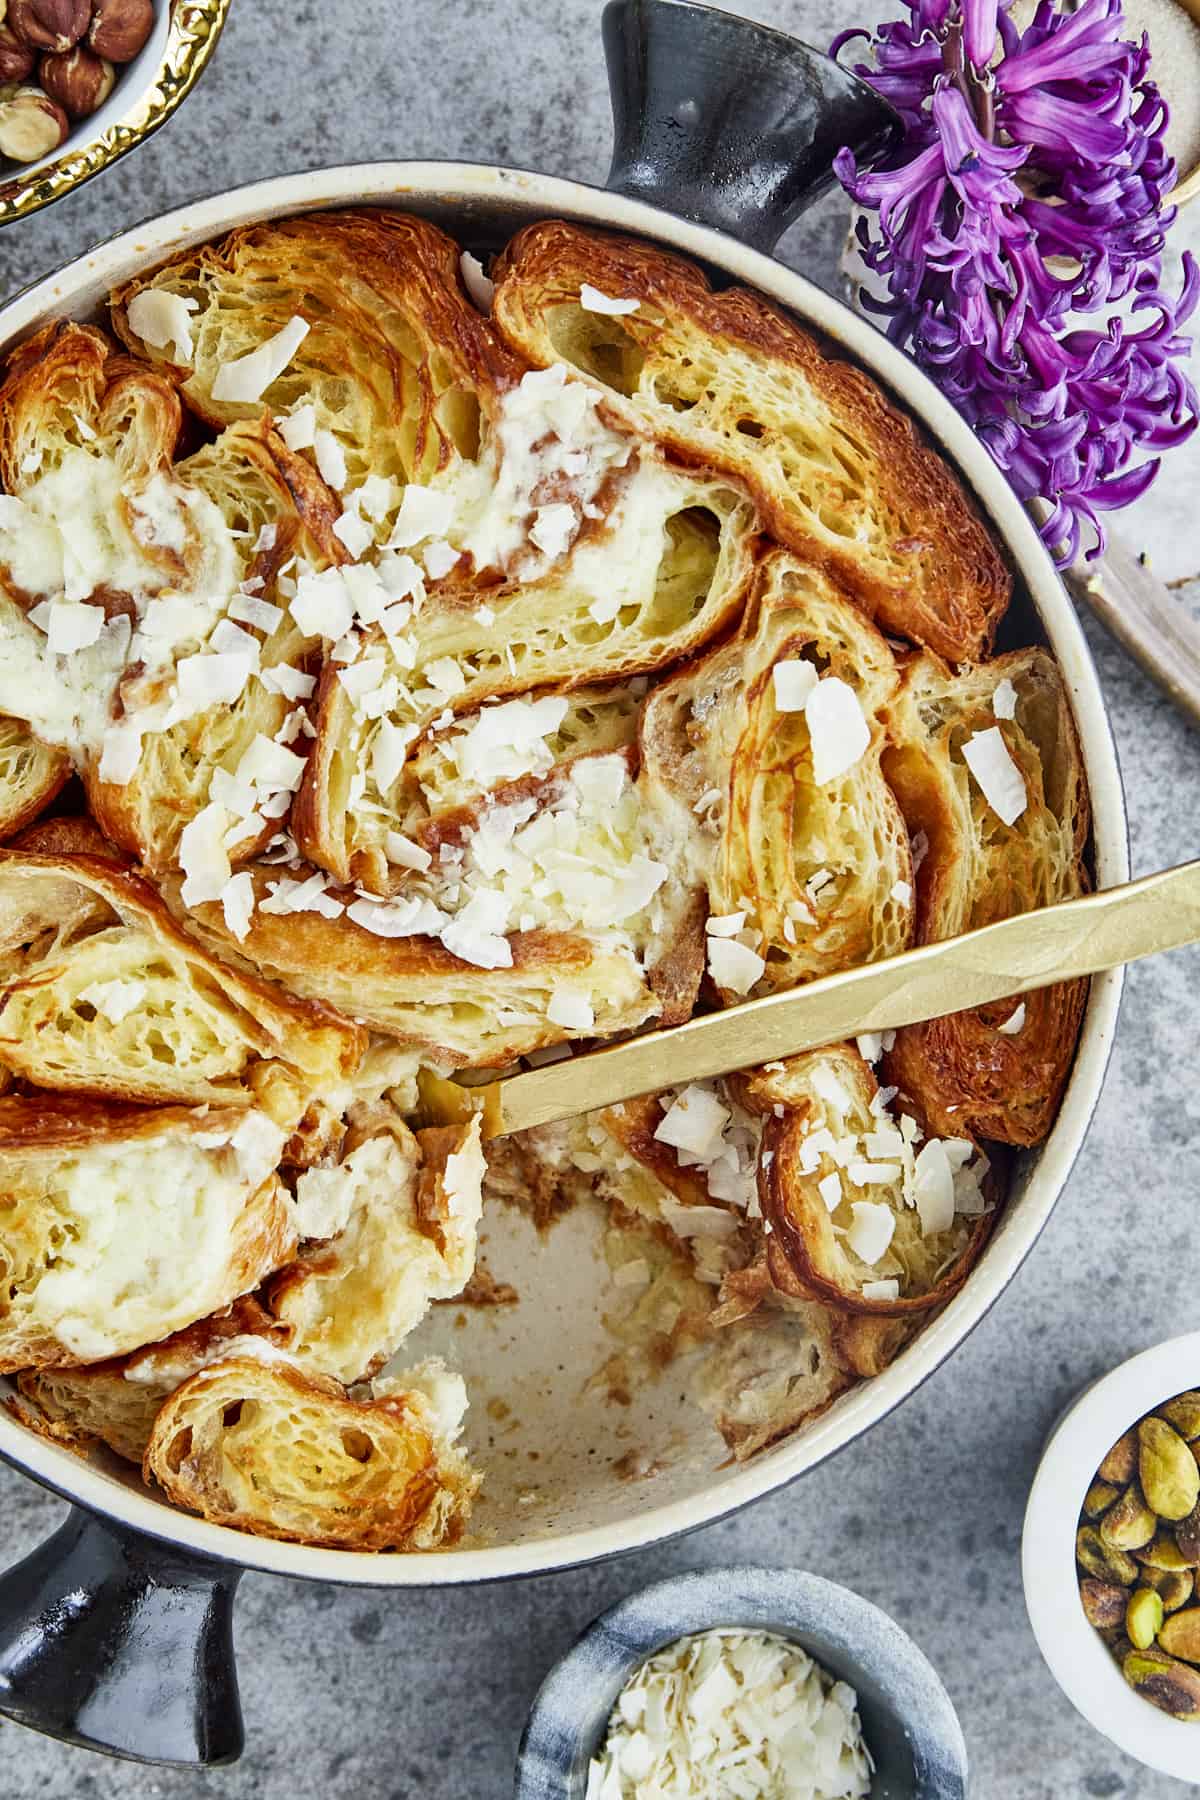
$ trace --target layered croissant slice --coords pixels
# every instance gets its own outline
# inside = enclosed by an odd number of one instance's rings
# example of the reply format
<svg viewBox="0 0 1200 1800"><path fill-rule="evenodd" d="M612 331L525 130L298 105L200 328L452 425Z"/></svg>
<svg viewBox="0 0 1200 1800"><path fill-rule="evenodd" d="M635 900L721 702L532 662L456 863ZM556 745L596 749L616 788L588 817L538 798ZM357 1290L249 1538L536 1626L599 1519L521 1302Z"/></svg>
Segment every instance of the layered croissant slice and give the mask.
<svg viewBox="0 0 1200 1800"><path fill-rule="evenodd" d="M1081 754L1061 676L1049 653L1032 647L956 675L930 654L912 660L890 711L890 742L884 769L924 853L917 872L918 942L934 941L1085 892L1089 806ZM886 1059L886 1079L914 1097L934 1129L1017 1145L1037 1144L1053 1124L1070 1068L1087 994L1087 981L1054 984L1022 998L904 1028Z"/></svg>
<svg viewBox="0 0 1200 1800"><path fill-rule="evenodd" d="M382 211L326 213L241 228L213 243L183 252L150 275L131 281L112 295L113 323L119 335L140 357L170 373L192 409L217 427L261 415L265 406L279 419L300 416L287 432L294 445L314 446L337 488L358 486L370 476L420 484L477 453L482 420L494 410L498 393L519 377L523 367L467 299L460 285L458 246L435 226L410 216ZM293 321L301 314L307 330L296 334Z"/></svg>
<svg viewBox="0 0 1200 1800"><path fill-rule="evenodd" d="M284 1134L263 1112L235 1107L141 1108L41 1095L0 1099L0 1371L96 1363L161 1339L228 1305L290 1259L298 1243L292 1208L275 1172Z"/></svg>
<svg viewBox="0 0 1200 1800"><path fill-rule="evenodd" d="M367 1041L363 1030L321 1008L220 964L176 924L152 886L114 860L91 854L45 854L0 850L0 1066L42 1087L131 1100L198 1103L250 1101L261 1070L278 1060L310 1091L340 1082L355 1068Z"/></svg>
<svg viewBox="0 0 1200 1800"><path fill-rule="evenodd" d="M880 768L884 742L881 717L898 684L895 660L885 640L829 580L783 553L772 553L760 567L741 628L725 644L658 686L646 704L642 732L643 782L703 846L695 859L708 870L709 912L738 935L709 944L710 968L725 1000L780 988L907 949L912 933L911 857L903 817ZM746 936L762 968L731 952Z"/></svg>
<svg viewBox="0 0 1200 1800"><path fill-rule="evenodd" d="M183 1383L158 1413L145 1456L144 1471L175 1503L214 1522L257 1535L334 1548L364 1551L433 1549L460 1537L479 1479L455 1443L467 1401L462 1380L430 1362L401 1377L376 1380L365 1392L352 1394L330 1377L304 1372L282 1354L248 1355L244 1351L212 1364Z"/></svg>
<svg viewBox="0 0 1200 1800"><path fill-rule="evenodd" d="M919 440L914 428L864 373L826 355L814 339L774 305L742 288L714 292L695 265L649 245L556 221L529 226L515 237L498 262L493 317L507 340L537 366L564 364L600 388L606 409L628 429L653 437L681 457L734 475L754 497L774 538L835 576L885 629L930 646L956 662L985 655L1009 599L1010 579L988 532L943 462ZM632 308L586 305L585 285L611 300L636 302Z"/></svg>
<svg viewBox="0 0 1200 1800"><path fill-rule="evenodd" d="M56 797L69 778L71 770L70 759L65 753L40 742L22 719L0 716L0 842L8 840L32 822Z"/></svg>
<svg viewBox="0 0 1200 1800"><path fill-rule="evenodd" d="M579 543L533 576L482 589L450 581L431 593L399 638L390 641L380 629L365 642L352 669L326 668L318 695L317 738L295 809L294 832L304 852L343 882L363 878L378 892L389 881L388 832L403 829L418 798L419 770L408 768L408 748L489 702L550 686L562 696L588 684L649 674L697 650L736 618L744 602L755 546L753 511L729 487L670 469L647 455L620 481L607 517L586 521Z"/></svg>
<svg viewBox="0 0 1200 1800"><path fill-rule="evenodd" d="M278 827L255 809L255 763L286 729L296 701L316 685L302 665L310 644L280 602L279 571L299 556L316 569L348 560L333 528L340 506L307 461L292 454L266 423L235 426L189 457L172 462L182 423L178 397L162 376L122 355L93 327L51 326L21 348L0 391L0 459L9 493L0 500L0 696L44 743L69 752L84 775L93 811L113 840L157 870L177 862L183 830L208 801L215 781L231 802L230 826L242 811L248 826L231 835L229 849L248 855ZM236 806L237 786L250 789L244 807Z"/></svg>

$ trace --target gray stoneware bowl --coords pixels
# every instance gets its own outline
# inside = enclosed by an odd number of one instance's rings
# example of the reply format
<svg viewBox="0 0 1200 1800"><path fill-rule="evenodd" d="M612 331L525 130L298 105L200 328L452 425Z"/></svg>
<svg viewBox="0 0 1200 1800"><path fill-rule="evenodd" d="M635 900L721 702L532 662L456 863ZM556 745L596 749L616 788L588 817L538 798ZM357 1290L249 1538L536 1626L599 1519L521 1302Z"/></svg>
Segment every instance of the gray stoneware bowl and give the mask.
<svg viewBox="0 0 1200 1800"><path fill-rule="evenodd" d="M535 1700L518 1755L514 1800L584 1800L589 1762L600 1747L616 1698L639 1664L679 1637L719 1627L763 1630L794 1640L833 1676L848 1682L857 1692L864 1737L876 1766L871 1800L964 1800L967 1790L967 1752L962 1730L947 1692L927 1658L887 1614L846 1588L812 1574L785 1567L736 1567L693 1571L658 1583L625 1599L597 1619L552 1670Z"/></svg>
<svg viewBox="0 0 1200 1800"><path fill-rule="evenodd" d="M243 1742L230 1630L233 1595L243 1569L394 1590L537 1574L633 1550L706 1524L792 1481L870 1428L930 1376L997 1300L1043 1229L1079 1150L1099 1095L1116 1021L1121 971L1094 978L1070 1080L1051 1136L1035 1151L1017 1156L1005 1212L968 1282L884 1373L841 1397L807 1428L744 1464L731 1463L709 1422L679 1409L676 1384L643 1384L615 1431L611 1404L582 1378L611 1355L597 1234L585 1209L577 1209L543 1241L515 1212L488 1219L487 1261L499 1280L513 1281L522 1299L455 1332L452 1307L422 1330L421 1354L445 1353L468 1380L468 1444L489 1471L470 1541L435 1555L350 1553L248 1536L176 1511L114 1460L84 1460L24 1427L0 1405L0 1456L75 1505L67 1524L23 1564L0 1577L0 1713L76 1743L150 1761L211 1765L236 1758ZM882 385L954 467L1003 547L1015 574L1015 596L1002 643L1046 642L1056 654L1075 715L1092 797L1094 881L1103 888L1128 878L1128 851L1122 791L1104 698L1072 604L1027 513L977 437L935 386L873 326L769 255L771 247L814 195L828 185L836 145L851 142L867 158L886 140L892 115L874 96L815 50L724 13L678 0L612 0L604 16L617 138L609 189L503 167L392 161L306 172L220 194L123 233L0 307L0 353L55 317L101 318L107 292L179 250L251 222L344 205L389 206L433 218L474 251L486 253L533 219L560 218L630 233L700 260L718 282L744 282L780 305ZM633 1464L653 1473L631 1482Z"/></svg>

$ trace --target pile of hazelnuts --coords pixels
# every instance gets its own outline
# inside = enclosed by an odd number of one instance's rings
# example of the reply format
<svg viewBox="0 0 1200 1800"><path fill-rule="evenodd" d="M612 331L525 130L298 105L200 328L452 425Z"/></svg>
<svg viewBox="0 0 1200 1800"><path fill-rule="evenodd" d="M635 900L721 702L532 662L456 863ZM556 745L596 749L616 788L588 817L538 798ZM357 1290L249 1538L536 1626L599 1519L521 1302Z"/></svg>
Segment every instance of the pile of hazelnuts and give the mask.
<svg viewBox="0 0 1200 1800"><path fill-rule="evenodd" d="M67 139L73 124L95 112L112 92L119 66L134 59L148 40L154 25L154 0L0 0L0 157L27 164L52 153Z"/></svg>

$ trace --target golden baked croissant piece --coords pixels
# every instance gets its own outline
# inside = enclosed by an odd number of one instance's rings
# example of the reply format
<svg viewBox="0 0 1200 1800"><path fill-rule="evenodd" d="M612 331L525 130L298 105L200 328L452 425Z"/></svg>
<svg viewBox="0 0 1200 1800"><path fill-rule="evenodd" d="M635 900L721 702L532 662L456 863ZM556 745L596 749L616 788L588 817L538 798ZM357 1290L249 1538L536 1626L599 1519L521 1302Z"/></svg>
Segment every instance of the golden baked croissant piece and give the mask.
<svg viewBox="0 0 1200 1800"><path fill-rule="evenodd" d="M744 913L767 963L754 989L763 993L903 951L912 940L911 858L904 820L881 770L883 735L880 718L898 683L894 658L886 642L830 580L783 553L772 553L760 565L742 624L732 638L657 687L646 702L641 737L644 787L687 824L700 868L708 868L709 911L718 917ZM775 671L792 671L815 683L818 673L850 689L861 714L861 752L849 767L822 781L814 757L815 712L781 709Z"/></svg>
<svg viewBox="0 0 1200 1800"><path fill-rule="evenodd" d="M927 1138L916 1120L894 1119L878 1103L878 1087L871 1069L856 1049L845 1044L788 1058L781 1067L737 1077L733 1083L743 1104L764 1117L757 1179L761 1209L771 1228L767 1255L772 1281L784 1292L820 1299L842 1311L888 1318L926 1310L954 1294L977 1259L994 1220L994 1209L981 1184L987 1171L974 1143L958 1134L944 1141Z"/></svg>
<svg viewBox="0 0 1200 1800"><path fill-rule="evenodd" d="M155 889L115 861L94 855L43 855L0 850L0 1065L42 1087L136 1099L200 1103L250 1099L259 1067L276 1058L289 1067L300 1085L316 1090L341 1080L355 1068L367 1041L363 1028L219 963L175 923Z"/></svg>
<svg viewBox="0 0 1200 1800"><path fill-rule="evenodd" d="M511 935L512 967L485 969L462 962L433 937L381 937L345 915L327 919L314 910L281 915L263 912L261 902L270 898L269 882L302 879L310 873L254 864L251 870L259 903L241 944L232 937L216 904L199 905L183 913L190 933L227 961L254 970L293 993L335 1009L344 1020L355 1019L419 1049L434 1062L453 1067L499 1067L524 1054L562 1041L571 1034L548 1019L547 1010L556 990L567 984L594 997L596 1035L634 1028L656 1014L659 1004L644 972L629 947L594 942L581 932L538 930ZM162 892L179 911L177 878L166 878Z"/></svg>
<svg viewBox="0 0 1200 1800"><path fill-rule="evenodd" d="M0 715L0 841L8 839L31 823L62 789L71 774L70 758L63 752L41 743L22 720Z"/></svg>
<svg viewBox="0 0 1200 1800"><path fill-rule="evenodd" d="M13 356L0 396L0 469L20 518L6 530L0 495L0 700L45 740L70 750L86 779L91 807L111 837L155 870L173 865L183 828L207 801L214 771L233 775L256 736L275 737L292 704L253 673L232 703L211 704L172 724L166 715L180 660L205 650L247 581L257 603L275 606L277 572L298 555L316 569L348 560L332 528L340 507L306 459L293 455L266 423L237 425L177 464L171 461L182 422L177 394L161 375L117 352L103 333L67 323L41 331ZM103 607L109 623L100 641L63 659L47 654L47 638L24 614L42 594L53 600L65 590L69 599ZM276 625L259 641L261 670L297 663L307 645L286 611L275 608ZM144 731L120 780L101 755L118 715L142 715ZM257 842L252 834L236 853L249 855ZM257 833L262 842L279 826L277 820Z"/></svg>
<svg viewBox="0 0 1200 1800"><path fill-rule="evenodd" d="M151 275L134 279L112 295L113 326L130 348L177 379L190 408L216 426L260 414L264 406L280 418L295 406L313 405L315 429L332 433L346 460L347 486L359 485L370 474L418 483L477 453L482 417L494 410L497 393L518 379L524 367L465 297L459 277L459 246L436 227L415 217L379 210L312 215L237 229L216 242L184 251ZM220 370L263 346L300 314L310 327L280 376L266 386L260 402L218 400ZM181 357L177 340L156 345L134 327L138 297L158 293L195 303Z"/></svg>
<svg viewBox="0 0 1200 1800"><path fill-rule="evenodd" d="M431 1362L398 1378L376 1381L368 1398L354 1397L330 1377L306 1374L269 1348L264 1355L236 1354L193 1375L167 1400L156 1419L143 1470L175 1503L214 1522L262 1536L328 1547L365 1551L436 1548L459 1537L479 1480L454 1442L466 1401L462 1381Z"/></svg>
<svg viewBox="0 0 1200 1800"><path fill-rule="evenodd" d="M830 356L782 310L743 288L713 291L696 265L634 240L554 221L528 226L513 239L497 262L493 318L506 339L539 368L562 361L603 389L606 409L627 428L654 437L680 457L739 478L754 496L773 536L815 566L830 571L885 630L929 645L956 662L986 654L1009 599L1010 581L998 551L959 483L866 374ZM618 317L584 308L580 292L585 282L612 298L637 300L637 308Z"/></svg>
<svg viewBox="0 0 1200 1800"><path fill-rule="evenodd" d="M930 654L912 660L888 715L889 740L883 766L914 836L922 832L928 846L916 877L918 909L917 942L934 941L1082 893L1088 885L1083 857L1089 829L1089 806L1082 758L1060 673L1047 651L1031 647L955 675ZM885 1079L912 1096L933 1130L1028 1146L1041 1141L1053 1123L1070 1068L1087 992L1087 981L1052 985L1022 998L904 1028L885 1062ZM1012 825L1003 823L969 772L962 750L973 734L998 730L1023 783L1027 803Z"/></svg>
<svg viewBox="0 0 1200 1800"><path fill-rule="evenodd" d="M30 1409L30 1422L83 1454L102 1443L120 1457L141 1467L157 1415L167 1397L200 1369L236 1350L236 1341L251 1338L282 1344L287 1334L252 1296L243 1296L226 1309L130 1354L89 1366L24 1369L17 1377L17 1388Z"/></svg>
<svg viewBox="0 0 1200 1800"><path fill-rule="evenodd" d="M552 686L557 692L657 670L701 647L738 615L752 569L757 530L751 508L727 486L676 471L646 456L619 489L606 518L591 523L569 555L535 580L482 589L450 582L431 592L408 632L416 662L399 661L383 636L364 645L363 657L382 657L381 678L396 675L400 693L379 719L359 717L334 666L326 666L319 691L318 734L293 814L293 831L306 855L344 882L362 879L376 892L387 883L386 834L402 828L411 808L414 786L382 751L388 738L408 732L414 742L447 712L456 717L475 711L483 700Z"/></svg>
<svg viewBox="0 0 1200 1800"><path fill-rule="evenodd" d="M0 1371L99 1362L156 1341L220 1309L289 1260L298 1243L290 1201L274 1173L283 1134L263 1113L234 1107L144 1109L75 1098L41 1095L0 1099Z"/></svg>
<svg viewBox="0 0 1200 1800"><path fill-rule="evenodd" d="M296 1188L300 1232L310 1241L296 1260L270 1283L265 1300L271 1316L286 1328L282 1338L292 1358L306 1371L330 1375L348 1384L375 1375L424 1316L433 1301L460 1294L474 1267L484 1167L478 1119L465 1126L411 1133L400 1120L381 1110L349 1131L337 1166L312 1168L299 1177Z"/></svg>

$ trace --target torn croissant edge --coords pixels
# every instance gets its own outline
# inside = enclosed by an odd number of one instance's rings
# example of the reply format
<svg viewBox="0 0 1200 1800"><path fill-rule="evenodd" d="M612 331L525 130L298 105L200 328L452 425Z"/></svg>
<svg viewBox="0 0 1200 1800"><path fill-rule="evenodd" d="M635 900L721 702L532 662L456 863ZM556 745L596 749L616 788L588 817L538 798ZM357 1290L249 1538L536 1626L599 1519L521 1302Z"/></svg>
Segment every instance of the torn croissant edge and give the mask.
<svg viewBox="0 0 1200 1800"><path fill-rule="evenodd" d="M327 1009L220 963L177 924L151 884L113 860L90 854L48 855L0 849L0 1065L36 1085L128 1099L202 1102L252 1098L255 1065L278 1060L314 1089L347 1076L366 1048L367 1032ZM157 1056L142 1009L115 1023L104 1021L82 996L94 983L138 979L156 1005L153 1029L173 1037L173 1061Z"/></svg>
<svg viewBox="0 0 1200 1800"><path fill-rule="evenodd" d="M65 322L42 329L15 353L0 391L0 470L7 492L19 496L29 483L21 465L32 452L40 471L89 434L92 451L111 457L135 489L161 474L182 492L204 495L252 545L242 574L264 598L271 599L280 570L297 554L317 569L343 564L349 555L332 529L341 506L309 462L288 450L265 413L258 421L233 422L217 439L178 461L173 460L183 424L179 397L165 375L120 353L99 329ZM173 866L183 825L204 803L214 769L233 767L258 732L272 738L291 708L254 674L233 706L217 706L151 734L127 785L101 781L95 756L82 769L92 811L112 840L156 872ZM206 548L193 530L179 548L138 537L139 553L160 567L164 580L202 588ZM262 645L262 667L301 662L315 644L304 639L286 615ZM127 595L109 594L105 605L110 613L129 603ZM275 828L269 826L238 854L252 854ZM56 758L64 781L70 765L61 753L43 752ZM139 701L148 705L155 697L140 678ZM131 523L131 504L123 494L119 502L126 525ZM4 775L4 740L0 737L0 783ZM259 544L264 525L270 541Z"/></svg>
<svg viewBox="0 0 1200 1800"><path fill-rule="evenodd" d="M332 1240L305 1245L297 1261L288 1262L296 1240L274 1260L287 1265L255 1294L242 1296L170 1336L114 1359L71 1369L59 1356L46 1368L22 1368L14 1408L25 1423L84 1455L99 1443L136 1464L178 1504L231 1528L319 1545L366 1550L434 1548L459 1537L480 1479L454 1444L467 1400L461 1379L431 1361L394 1378L377 1373L434 1300L461 1289L473 1265L483 1163L477 1125L413 1135L385 1109L351 1129L342 1157L335 1178L370 1146L384 1146L390 1157L384 1169L367 1171L366 1191L346 1199L349 1216ZM403 1280L404 1304L380 1289L381 1256ZM211 1110L188 1116L198 1130L211 1121Z"/></svg>
<svg viewBox="0 0 1200 1800"><path fill-rule="evenodd" d="M780 308L743 287L714 291L695 264L630 238L553 221L527 226L497 259L492 316L505 338L540 368L561 361L601 390L606 408L625 428L664 443L676 456L737 477L752 494L774 539L835 576L883 629L926 644L957 663L985 656L1010 598L1011 580L998 550L958 481L868 375L824 354L814 337ZM584 310L579 295L584 281L639 305L619 318Z"/></svg>

